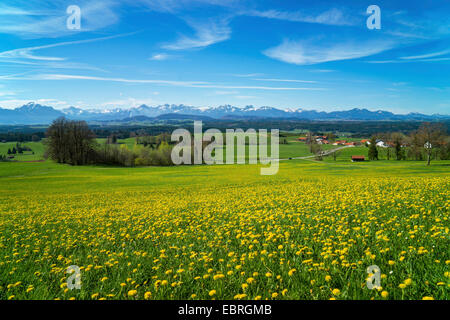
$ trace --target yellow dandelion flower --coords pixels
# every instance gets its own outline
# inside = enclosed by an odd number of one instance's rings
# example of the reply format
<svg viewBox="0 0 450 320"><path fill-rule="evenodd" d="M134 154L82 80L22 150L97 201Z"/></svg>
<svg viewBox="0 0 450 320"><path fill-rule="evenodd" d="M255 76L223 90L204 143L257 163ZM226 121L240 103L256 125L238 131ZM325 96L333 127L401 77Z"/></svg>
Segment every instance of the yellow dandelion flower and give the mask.
<svg viewBox="0 0 450 320"><path fill-rule="evenodd" d="M132 289L134 290L129 290L127 294L129 297L133 297L137 294L137 290L136 290Z"/></svg>
<svg viewBox="0 0 450 320"><path fill-rule="evenodd" d="M336 288L332 290L332 294L336 296L338 296L340 294L340 290Z"/></svg>

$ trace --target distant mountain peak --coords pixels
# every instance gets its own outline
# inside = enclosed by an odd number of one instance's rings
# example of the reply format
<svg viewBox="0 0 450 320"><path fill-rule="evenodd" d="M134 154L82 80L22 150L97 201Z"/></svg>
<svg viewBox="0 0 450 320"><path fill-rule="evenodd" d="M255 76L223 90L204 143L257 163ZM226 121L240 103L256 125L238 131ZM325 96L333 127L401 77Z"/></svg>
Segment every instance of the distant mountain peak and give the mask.
<svg viewBox="0 0 450 320"><path fill-rule="evenodd" d="M329 112L312 110L305 110L301 108L284 110L268 106L257 107L252 105L239 107L228 104L212 107L195 107L182 104L166 104L155 106L149 106L145 104L127 109L118 108L106 109L83 109L72 106L61 110L57 110L49 106L43 106L37 103L31 102L12 110L0 108L0 124L47 124L59 117L64 116L71 119L91 121L125 121L130 119L134 121L154 119L164 120L183 119L189 120L194 119L281 119L314 120L324 121L331 120L358 120L362 121L381 120L411 120L424 121L440 119L450 119L450 115L426 115L418 113L411 113L404 115L400 115L387 111L381 110L371 111L365 108L356 107L346 110Z"/></svg>

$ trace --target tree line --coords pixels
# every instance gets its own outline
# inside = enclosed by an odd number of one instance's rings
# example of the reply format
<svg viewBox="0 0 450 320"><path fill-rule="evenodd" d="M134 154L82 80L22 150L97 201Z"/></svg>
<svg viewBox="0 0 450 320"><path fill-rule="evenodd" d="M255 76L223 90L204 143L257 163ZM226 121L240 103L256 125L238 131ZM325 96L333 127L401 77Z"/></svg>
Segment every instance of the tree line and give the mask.
<svg viewBox="0 0 450 320"><path fill-rule="evenodd" d="M172 147L166 142L161 142L156 146L150 147L138 145L131 151L125 144L117 145L117 137L111 137L103 144L97 143L95 134L89 127L85 121L74 121L63 118L59 118L53 122L46 132L46 139L44 143L46 149L45 156L59 163L74 165L79 165L96 164L126 166L147 165L173 165L170 158Z"/></svg>
<svg viewBox="0 0 450 320"><path fill-rule="evenodd" d="M431 123L427 122L422 124L417 130L412 131L409 135L398 132L392 132L373 135L368 145L369 146L368 155L370 160L378 160L379 156L380 150L386 150L386 156L387 160L393 159L400 160L426 160L429 166L432 159L446 160L450 159L450 138L448 135L446 126L442 123ZM377 147L377 142L381 140L386 144L384 148Z"/></svg>

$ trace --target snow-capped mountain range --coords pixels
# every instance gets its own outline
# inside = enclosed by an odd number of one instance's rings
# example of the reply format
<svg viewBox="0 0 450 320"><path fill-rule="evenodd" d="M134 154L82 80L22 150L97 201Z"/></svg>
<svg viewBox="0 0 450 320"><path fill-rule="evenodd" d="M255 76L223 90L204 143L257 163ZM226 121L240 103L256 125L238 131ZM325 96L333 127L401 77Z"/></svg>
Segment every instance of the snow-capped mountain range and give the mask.
<svg viewBox="0 0 450 320"><path fill-rule="evenodd" d="M155 106L143 105L126 109L119 108L102 110L96 109L84 109L71 107L59 110L31 102L15 109L4 109L0 107L0 124L6 125L11 124L47 124L59 117L63 116L70 119L92 121L146 121L162 119L167 120L197 119L270 119L303 120L415 120L427 120L450 119L450 115L426 115L418 113L412 113L401 115L386 111L372 111L365 109L354 108L346 111L338 111L328 112L311 110L295 109L283 110L266 106L261 107L247 106L242 108L229 105L214 107L200 108L191 106L167 104Z"/></svg>

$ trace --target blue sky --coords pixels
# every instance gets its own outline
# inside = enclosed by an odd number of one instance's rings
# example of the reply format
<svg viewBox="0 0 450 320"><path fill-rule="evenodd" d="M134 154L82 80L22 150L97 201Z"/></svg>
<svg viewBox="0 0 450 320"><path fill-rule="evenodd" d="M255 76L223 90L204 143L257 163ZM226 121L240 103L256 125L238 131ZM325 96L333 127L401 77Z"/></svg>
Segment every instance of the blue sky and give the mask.
<svg viewBox="0 0 450 320"><path fill-rule="evenodd" d="M450 1L438 0L381 1L347 0L319 1L155 0L54 0L50 2L41 0L3 0L0 4L0 107L11 108L33 101L59 108L74 106L85 108L129 107L143 104L154 105L167 103L192 105L201 107L228 104L239 106L251 105L324 110L342 110L356 107L405 113L412 112L450 114ZM80 30L68 30L66 8L76 4L81 10ZM381 11L381 29L367 29L366 20L370 16L366 11L369 5L378 5Z"/></svg>

